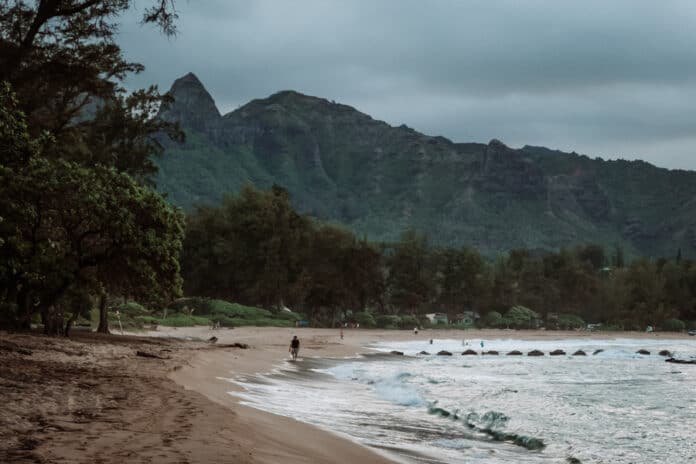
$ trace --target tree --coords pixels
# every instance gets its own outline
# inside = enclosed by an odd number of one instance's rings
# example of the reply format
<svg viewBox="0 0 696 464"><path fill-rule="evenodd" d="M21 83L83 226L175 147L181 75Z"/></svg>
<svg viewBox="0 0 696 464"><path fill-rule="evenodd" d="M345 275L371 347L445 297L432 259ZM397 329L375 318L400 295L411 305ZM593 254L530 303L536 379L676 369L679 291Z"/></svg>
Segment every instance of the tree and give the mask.
<svg viewBox="0 0 696 464"><path fill-rule="evenodd" d="M426 303L430 302L434 295L435 289L433 258L428 248L426 238L412 231L408 231L403 234L400 241L392 245L392 254L387 257L388 274L387 281L390 303L398 311L405 311L409 313L419 312L426 308Z"/></svg>
<svg viewBox="0 0 696 464"><path fill-rule="evenodd" d="M287 192L277 186L267 193L248 186L238 195L228 195L220 208L205 207L199 208L189 216L183 261L187 293L227 299L246 304L278 309L281 305L302 299L300 283L311 239L311 221L293 211Z"/></svg>
<svg viewBox="0 0 696 464"><path fill-rule="evenodd" d="M70 130L70 122L97 99L109 100L117 93L118 83L129 73L143 71L140 64L126 62L115 40L118 29L115 19L132 7L134 0L8 0L0 3L0 81L7 81L15 88L34 135L45 129L57 135ZM156 24L167 34L174 34L176 16L173 0L152 0L151 6L144 10L143 22Z"/></svg>
<svg viewBox="0 0 696 464"><path fill-rule="evenodd" d="M439 252L439 258L440 264L437 279L439 290L437 301L441 307L445 308L451 317L465 309L474 307L480 300L486 289L485 263L478 252L465 248L456 249L448 248Z"/></svg>
<svg viewBox="0 0 696 464"><path fill-rule="evenodd" d="M4 319L7 325L25 328L34 314L42 313L45 323L50 310L71 290L100 287L110 291L165 300L179 294L181 289L178 260L183 234L183 218L180 212L167 205L159 195L148 188L138 184L129 176L109 167L99 166L88 168L71 161L48 159L41 156L41 144L29 137L22 117L6 87L3 96L1 121L9 123L0 125L0 145L9 148L0 159L0 212L2 232L0 246L0 295L4 301ZM48 331L52 331L56 324L44 324Z"/></svg>

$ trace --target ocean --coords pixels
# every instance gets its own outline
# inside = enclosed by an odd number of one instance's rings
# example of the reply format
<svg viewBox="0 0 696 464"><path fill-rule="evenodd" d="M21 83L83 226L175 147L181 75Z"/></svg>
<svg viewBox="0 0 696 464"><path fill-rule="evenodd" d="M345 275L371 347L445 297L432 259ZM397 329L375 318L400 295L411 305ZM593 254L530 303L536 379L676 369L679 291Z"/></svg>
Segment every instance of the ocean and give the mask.
<svg viewBox="0 0 696 464"><path fill-rule="evenodd" d="M696 340L621 339L593 340L583 339L550 341L484 340L484 351L497 350L501 355L481 355L481 340L435 340L428 342L392 342L370 345L379 353L351 359L303 359L283 365L270 374L235 380L245 389L236 393L244 404L313 424L379 450L401 463L678 463L696 462L696 365L669 364L657 352L667 349L680 359L696 359ZM544 356L530 357L525 354L535 348L544 352ZM563 349L567 355L548 356L555 349ZM523 356L506 356L512 349L524 352ZM466 349L476 350L479 355L461 356ZM436 356L439 350L451 351L452 356ZM578 349L586 352L588 356L572 356ZM636 354L639 349L651 351L650 355ZM390 354L391 350L403 352L404 356Z"/></svg>

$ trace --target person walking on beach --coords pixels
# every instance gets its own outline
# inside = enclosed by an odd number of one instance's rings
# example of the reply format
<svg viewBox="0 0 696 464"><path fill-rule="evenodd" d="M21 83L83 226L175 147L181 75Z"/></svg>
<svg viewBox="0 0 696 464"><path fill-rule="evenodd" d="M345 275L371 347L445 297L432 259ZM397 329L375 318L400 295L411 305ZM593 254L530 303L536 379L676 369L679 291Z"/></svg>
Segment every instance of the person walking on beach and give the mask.
<svg viewBox="0 0 696 464"><path fill-rule="evenodd" d="M289 351L291 354L293 361L296 361L299 351L300 346L300 342L296 335L295 335L291 341L289 349Z"/></svg>

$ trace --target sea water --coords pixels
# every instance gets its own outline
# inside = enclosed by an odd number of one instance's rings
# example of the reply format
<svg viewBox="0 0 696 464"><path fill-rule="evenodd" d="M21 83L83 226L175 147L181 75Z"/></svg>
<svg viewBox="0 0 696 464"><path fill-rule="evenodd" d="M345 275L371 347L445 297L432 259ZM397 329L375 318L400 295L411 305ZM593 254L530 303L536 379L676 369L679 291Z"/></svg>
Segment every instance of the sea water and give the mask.
<svg viewBox="0 0 696 464"><path fill-rule="evenodd" d="M381 450L397 461L415 463L696 463L696 365L670 364L656 352L667 349L680 359L696 359L696 340L592 340L584 339L551 341L485 340L483 350L499 350L500 356L481 356L480 340L445 340L381 343L371 347L384 354L344 360L304 360L281 367L272 374L241 380L245 392L239 394L245 404L310 423L349 437L358 442ZM543 350L544 357L525 356L532 349ZM549 356L550 350L563 349L568 355ZM467 348L480 352L475 356L461 356ZM505 356L511 350L523 351L524 356ZM454 356L436 356L439 350L451 351ZM637 349L648 349L652 355L636 355ZM571 356L577 350L584 350L588 356ZM404 356L387 354L393 350L404 352Z"/></svg>

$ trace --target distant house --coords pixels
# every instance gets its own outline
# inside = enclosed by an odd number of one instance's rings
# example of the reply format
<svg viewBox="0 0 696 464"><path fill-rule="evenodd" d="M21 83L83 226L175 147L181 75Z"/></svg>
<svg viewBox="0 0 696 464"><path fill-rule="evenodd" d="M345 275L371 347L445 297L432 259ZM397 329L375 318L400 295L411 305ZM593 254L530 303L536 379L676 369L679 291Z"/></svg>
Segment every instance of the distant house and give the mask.
<svg viewBox="0 0 696 464"><path fill-rule="evenodd" d="M448 317L446 313L430 313L425 315L429 320L431 324L448 324Z"/></svg>
<svg viewBox="0 0 696 464"><path fill-rule="evenodd" d="M462 324L471 325L475 323L481 316L477 311L468 310L460 313L455 316L452 322L456 324Z"/></svg>

